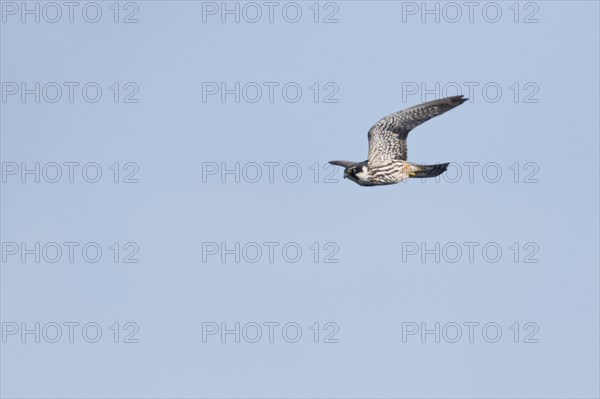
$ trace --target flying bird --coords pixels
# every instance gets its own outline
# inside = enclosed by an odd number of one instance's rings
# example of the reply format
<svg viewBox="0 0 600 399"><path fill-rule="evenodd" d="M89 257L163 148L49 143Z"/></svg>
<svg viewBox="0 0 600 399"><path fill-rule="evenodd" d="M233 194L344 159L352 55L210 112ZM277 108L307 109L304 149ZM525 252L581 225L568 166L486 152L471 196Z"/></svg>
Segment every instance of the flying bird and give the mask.
<svg viewBox="0 0 600 399"><path fill-rule="evenodd" d="M459 95L423 103L386 116L373 125L368 132L369 149L368 154L368 160L362 162L340 161L329 161L330 164L345 167L344 176L362 186L387 185L405 181L409 178L428 178L435 177L446 171L449 163L426 165L411 163L407 161L407 137L410 131L421 124L434 117L443 114L468 100L464 96Z"/></svg>

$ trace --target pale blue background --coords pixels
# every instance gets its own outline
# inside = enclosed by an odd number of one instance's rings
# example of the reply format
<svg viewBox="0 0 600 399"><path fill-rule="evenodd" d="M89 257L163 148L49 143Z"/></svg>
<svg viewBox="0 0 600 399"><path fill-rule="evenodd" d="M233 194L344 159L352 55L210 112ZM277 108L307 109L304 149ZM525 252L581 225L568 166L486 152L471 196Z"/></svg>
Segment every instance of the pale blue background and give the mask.
<svg viewBox="0 0 600 399"><path fill-rule="evenodd" d="M101 23L20 24L13 19L1 26L1 81L59 81L138 82L139 104L7 102L1 109L1 161L138 162L140 184L23 184L13 181L2 185L2 241L96 241L104 243L135 241L140 244L139 264L113 264L107 257L97 264L2 263L2 321L55 321L138 322L138 344L113 344L108 337L99 343L22 344L14 339L2 345L1 393L3 397L506 397L599 397L598 290L598 141L599 127L598 2L539 2L538 24L514 24L508 15L498 24L485 23L479 15L475 23L401 23L401 2L339 1L338 24L314 24L307 15L300 23L201 23L201 2L140 2L139 24L113 24L107 16ZM508 93L496 104L475 100L419 128L411 135L409 157L415 161L498 162L505 167L515 162L537 162L539 184L490 183L424 184L414 180L404 185L365 189L345 180L337 184L289 183L225 184L201 181L201 162L297 162L306 166L335 159L364 160L367 151L366 131L379 117L420 101L417 95L402 103L401 86L405 81L452 82L537 82L539 104L513 103ZM339 104L316 104L305 99L295 104L201 102L202 81L258 81L337 82ZM538 242L539 264L515 264L507 253L499 263L401 263L401 241L457 241ZM313 242L336 241L340 247L338 264L315 264L307 254L300 263L201 263L202 241L297 241L306 247ZM201 343L202 321L302 323L306 335L313 321L338 323L338 344L314 344L309 336L298 343L221 344L217 339ZM417 338L402 344L401 327L403 321L501 323L506 335L500 342L420 343ZM507 328L514 322L536 322L540 327L538 344L513 344Z"/></svg>

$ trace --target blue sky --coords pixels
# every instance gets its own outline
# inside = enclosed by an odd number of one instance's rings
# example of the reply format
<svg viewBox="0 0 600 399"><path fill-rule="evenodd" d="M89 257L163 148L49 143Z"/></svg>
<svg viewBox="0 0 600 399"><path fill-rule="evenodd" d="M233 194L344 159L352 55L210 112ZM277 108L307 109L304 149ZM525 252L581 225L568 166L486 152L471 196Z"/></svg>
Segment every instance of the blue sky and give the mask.
<svg viewBox="0 0 600 399"><path fill-rule="evenodd" d="M279 2L271 6L228 2L228 15L221 2L123 2L79 3L71 9L27 2L33 13L23 13L21 2L2 2L1 49L2 266L1 270L2 396L9 397L597 397L599 393L598 154L598 4L594 2L481 2L473 6L391 1ZM409 136L409 161L454 163L443 178L368 189L342 179L342 170L328 167L330 159L366 160L366 132L380 117L427 100L455 94L457 88L471 100L415 129Z"/></svg>

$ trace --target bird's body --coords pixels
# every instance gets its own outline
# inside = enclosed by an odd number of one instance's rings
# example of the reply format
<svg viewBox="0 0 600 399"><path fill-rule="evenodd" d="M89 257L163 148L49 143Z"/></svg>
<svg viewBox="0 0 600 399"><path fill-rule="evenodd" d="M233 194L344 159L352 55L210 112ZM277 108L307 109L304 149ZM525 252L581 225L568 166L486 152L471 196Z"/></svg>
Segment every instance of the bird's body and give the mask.
<svg viewBox="0 0 600 399"><path fill-rule="evenodd" d="M384 185L393 184L404 181L411 177L424 178L438 176L446 170L449 163L429 165L421 165L407 162L407 145L406 140L409 132L422 123L459 105L468 100L462 96L454 96L421 104L387 116L378 121L368 132L369 146L368 160L362 162L340 161L333 161L329 163L345 167L344 176L362 186Z"/></svg>
<svg viewBox="0 0 600 399"><path fill-rule="evenodd" d="M393 160L385 165L376 165L370 168L367 161L356 164L356 173L346 173L346 177L360 185L364 186L393 184L407 180L411 172L413 171L413 167L410 163L397 160Z"/></svg>

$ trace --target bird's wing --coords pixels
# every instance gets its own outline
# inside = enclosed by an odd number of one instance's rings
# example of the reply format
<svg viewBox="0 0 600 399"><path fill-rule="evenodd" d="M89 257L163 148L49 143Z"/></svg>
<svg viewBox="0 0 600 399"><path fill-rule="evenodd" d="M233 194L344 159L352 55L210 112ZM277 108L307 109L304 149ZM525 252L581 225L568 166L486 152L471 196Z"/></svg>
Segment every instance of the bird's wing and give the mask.
<svg viewBox="0 0 600 399"><path fill-rule="evenodd" d="M383 165L388 163L393 160L407 160L407 144L406 140L409 132L413 129L426 121L451 109L468 100L461 95L432 101L408 108L387 116L383 118L370 128L368 133L369 147L368 162L372 165Z"/></svg>
<svg viewBox="0 0 600 399"><path fill-rule="evenodd" d="M354 165L355 163L356 162L344 161L343 160L339 161L335 160L336 161L330 161L329 163L333 165L341 166L345 168L347 168Z"/></svg>

